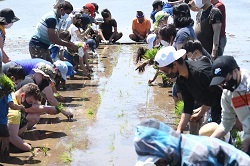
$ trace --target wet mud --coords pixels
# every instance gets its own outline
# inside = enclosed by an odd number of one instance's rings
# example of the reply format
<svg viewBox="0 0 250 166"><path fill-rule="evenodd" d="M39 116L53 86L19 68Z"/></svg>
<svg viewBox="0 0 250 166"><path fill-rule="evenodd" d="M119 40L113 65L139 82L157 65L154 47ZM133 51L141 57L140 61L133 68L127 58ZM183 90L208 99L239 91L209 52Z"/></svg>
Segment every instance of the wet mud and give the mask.
<svg viewBox="0 0 250 166"><path fill-rule="evenodd" d="M41 150L33 154L29 152L23 153L12 153L11 158L6 165L27 165L31 164L48 165L86 165L91 166L106 165L117 165L121 166L130 165L134 165L136 161L136 154L134 150L133 140L136 125L143 119L148 118L152 118L160 120L174 127L175 121L174 108L172 99L169 95L170 88L163 87L161 77L158 77L153 86L148 86L148 80L154 76L155 72L152 66L148 66L143 74L139 74L135 69L137 65L135 63L135 55L137 48L142 45L101 45L98 49L99 57L90 60L93 67L92 79L89 80L81 74L80 70L73 79L67 80L67 91L58 91L65 99L64 105L66 110L71 111L74 115L73 122L68 122L66 118L62 115L42 115L39 124L36 125L36 129L31 130L22 135L23 139L29 143L34 147L42 147Z"/></svg>

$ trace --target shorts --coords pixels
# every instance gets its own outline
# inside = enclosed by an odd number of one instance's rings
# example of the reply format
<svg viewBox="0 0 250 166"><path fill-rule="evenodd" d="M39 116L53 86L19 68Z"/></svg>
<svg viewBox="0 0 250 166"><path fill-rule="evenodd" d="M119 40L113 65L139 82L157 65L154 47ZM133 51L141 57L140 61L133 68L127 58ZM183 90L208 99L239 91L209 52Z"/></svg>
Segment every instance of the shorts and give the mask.
<svg viewBox="0 0 250 166"><path fill-rule="evenodd" d="M48 61L52 63L53 63L51 58L49 49L47 49L39 47L29 45L29 51L32 58L40 58Z"/></svg>
<svg viewBox="0 0 250 166"><path fill-rule="evenodd" d="M0 137L9 137L10 136L7 124L0 124Z"/></svg>

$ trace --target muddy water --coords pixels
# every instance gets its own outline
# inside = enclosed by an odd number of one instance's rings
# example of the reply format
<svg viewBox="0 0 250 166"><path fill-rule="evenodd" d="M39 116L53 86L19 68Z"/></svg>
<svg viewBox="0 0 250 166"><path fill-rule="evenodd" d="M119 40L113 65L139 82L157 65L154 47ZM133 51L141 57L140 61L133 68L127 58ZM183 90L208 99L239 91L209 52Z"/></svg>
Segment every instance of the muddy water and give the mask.
<svg viewBox="0 0 250 166"><path fill-rule="evenodd" d="M67 81L67 91L60 91L61 94L66 97L65 108L73 112L75 116L74 122L67 122L62 115L51 116L49 115L43 115L35 130L29 131L23 135L24 139L36 147L50 147L46 157L40 150L33 158L30 158L31 153L22 153L12 154L11 164L18 164L39 163L42 165L57 165L61 164L74 165L87 165L91 166L104 165L133 165L136 160L136 155L134 150L133 141L135 126L141 119L148 118L155 118L174 126L173 103L171 99L168 95L169 88L165 88L161 86L162 82L160 78L155 82L155 86L148 86L147 80L153 77L154 69L150 66L144 74L139 74L135 71L134 56L139 45L128 45L130 46L119 45L115 46L101 46L98 50L99 58L93 59L92 65L94 71L92 80L88 80L81 76L81 74L77 75L75 79ZM73 161L67 163L67 160Z"/></svg>

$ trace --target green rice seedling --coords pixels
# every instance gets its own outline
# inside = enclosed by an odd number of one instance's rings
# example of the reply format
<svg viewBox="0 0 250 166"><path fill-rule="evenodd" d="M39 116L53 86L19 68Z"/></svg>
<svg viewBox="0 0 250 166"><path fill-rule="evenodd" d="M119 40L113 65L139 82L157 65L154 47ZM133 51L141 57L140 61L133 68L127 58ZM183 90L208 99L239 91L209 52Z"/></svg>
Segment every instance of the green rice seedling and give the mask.
<svg viewBox="0 0 250 166"><path fill-rule="evenodd" d="M178 101L175 106L175 112L174 110L175 114L176 115L179 117L181 116L183 108L184 108L184 102L182 101Z"/></svg>
<svg viewBox="0 0 250 166"><path fill-rule="evenodd" d="M71 154L70 154L67 152L63 152L60 158L64 163L69 163L73 161L72 158Z"/></svg>
<svg viewBox="0 0 250 166"><path fill-rule="evenodd" d="M109 147L110 150L113 151L115 150L114 142L115 140L115 134L113 134L113 136L111 144Z"/></svg>
<svg viewBox="0 0 250 166"><path fill-rule="evenodd" d="M72 157L71 152L73 148L74 147L72 142L70 142L67 148L67 152L63 152L60 158L64 163L69 163L73 161Z"/></svg>
<svg viewBox="0 0 250 166"><path fill-rule="evenodd" d="M154 61L155 55L157 54L158 50L157 48L155 48L147 50L143 57L143 58L147 60Z"/></svg>
<svg viewBox="0 0 250 166"><path fill-rule="evenodd" d="M43 146L45 147L40 147L41 150L44 154L44 156L47 156L47 152L51 149L50 148Z"/></svg>
<svg viewBox="0 0 250 166"><path fill-rule="evenodd" d="M5 75L1 75L0 78L0 97L1 97L14 91L15 90L14 88L15 86L11 79Z"/></svg>
<svg viewBox="0 0 250 166"><path fill-rule="evenodd" d="M233 129L231 132L231 134L233 141L233 145L237 148L239 149L241 147L242 143L241 137L237 129Z"/></svg>
<svg viewBox="0 0 250 166"><path fill-rule="evenodd" d="M89 115L93 115L94 114L94 110L92 108L88 108L87 111Z"/></svg>
<svg viewBox="0 0 250 166"><path fill-rule="evenodd" d="M119 114L117 114L117 117L120 118L124 116L124 110L121 110L123 111Z"/></svg>

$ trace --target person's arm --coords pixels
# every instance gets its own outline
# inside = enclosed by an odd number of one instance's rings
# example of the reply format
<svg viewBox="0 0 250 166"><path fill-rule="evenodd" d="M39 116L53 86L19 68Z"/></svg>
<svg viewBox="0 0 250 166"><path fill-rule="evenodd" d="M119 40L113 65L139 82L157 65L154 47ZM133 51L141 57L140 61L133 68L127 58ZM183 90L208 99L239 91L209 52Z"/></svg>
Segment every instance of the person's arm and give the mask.
<svg viewBox="0 0 250 166"><path fill-rule="evenodd" d="M208 111L210 107L205 105L202 105L202 106L194 110L194 114L191 115L190 121L196 122L198 120Z"/></svg>
<svg viewBox="0 0 250 166"><path fill-rule="evenodd" d="M2 62L5 63L10 62L10 59L3 49L3 38L4 37L0 36L0 48L2 52Z"/></svg>
<svg viewBox="0 0 250 166"><path fill-rule="evenodd" d="M223 24L219 23L215 23L217 24L212 24L213 32L214 30L213 39L213 44L212 53L211 55L213 59L217 58L217 53L219 45L220 36L221 26Z"/></svg>
<svg viewBox="0 0 250 166"><path fill-rule="evenodd" d="M25 111L25 109L23 105L18 105L13 103L15 102L9 102L8 104L9 108L11 108L13 110L18 110Z"/></svg>
<svg viewBox="0 0 250 166"><path fill-rule="evenodd" d="M40 114L45 113L55 115L53 114L57 114L60 113L56 110L55 106L48 106L37 104L32 104L32 107L26 109L26 112L29 113L36 113Z"/></svg>
<svg viewBox="0 0 250 166"><path fill-rule="evenodd" d="M150 28L151 30L151 23L148 19L147 21L147 30L145 38L146 40L147 37L151 32Z"/></svg>
<svg viewBox="0 0 250 166"><path fill-rule="evenodd" d="M151 60L147 60L145 61L134 70L138 70L140 72L144 72L145 70L145 66L150 63L148 62Z"/></svg>
<svg viewBox="0 0 250 166"><path fill-rule="evenodd" d="M219 126L213 133L211 136L212 137L219 138L223 138L232 128L236 121L236 114L230 104L231 102L231 96L226 96L228 95L223 93L221 98L222 116L221 122Z"/></svg>
<svg viewBox="0 0 250 166"><path fill-rule="evenodd" d="M31 150L32 147L27 143L20 138L18 134L19 128L19 124L8 124L8 128L10 136L9 139L11 143L19 149L23 151L27 151L26 152Z"/></svg>
<svg viewBox="0 0 250 166"><path fill-rule="evenodd" d="M140 38L140 39L144 39L144 38L142 35L141 36L137 30L133 29L133 34L134 34Z"/></svg>
<svg viewBox="0 0 250 166"><path fill-rule="evenodd" d="M149 80L148 83L149 84L153 83L161 72L159 72L159 69L158 69L155 74L152 80Z"/></svg>
<svg viewBox="0 0 250 166"><path fill-rule="evenodd" d="M116 34L117 32L117 27L114 27L114 31L110 37L109 40L109 42L112 42L112 40Z"/></svg>
<svg viewBox="0 0 250 166"><path fill-rule="evenodd" d="M171 5L172 6L176 5L177 4L183 3L185 1L183 0L179 0L172 2L168 1L167 3Z"/></svg>
<svg viewBox="0 0 250 166"><path fill-rule="evenodd" d="M189 91L184 84L182 84L180 80L179 81L179 77L176 81L176 85L177 85L181 93L183 99L184 105L183 113L182 113L180 121L177 128L177 131L181 133L186 128L187 124L190 119L191 116L193 112L194 104L194 99L190 92Z"/></svg>
<svg viewBox="0 0 250 166"><path fill-rule="evenodd" d="M182 133L184 132L182 131L186 128L187 124L188 123L191 116L191 114L183 113L181 114L181 118L177 128L177 132Z"/></svg>
<svg viewBox="0 0 250 166"><path fill-rule="evenodd" d="M42 92L45 94L48 101L50 105L54 106L58 105L58 101L57 100L54 96L52 88L50 84L48 86L44 88Z"/></svg>
<svg viewBox="0 0 250 166"><path fill-rule="evenodd" d="M49 39L52 43L57 44L63 46L65 46L75 51L77 51L78 47L73 43L64 41L59 38L56 34L55 29L49 28L48 29L48 35Z"/></svg>

